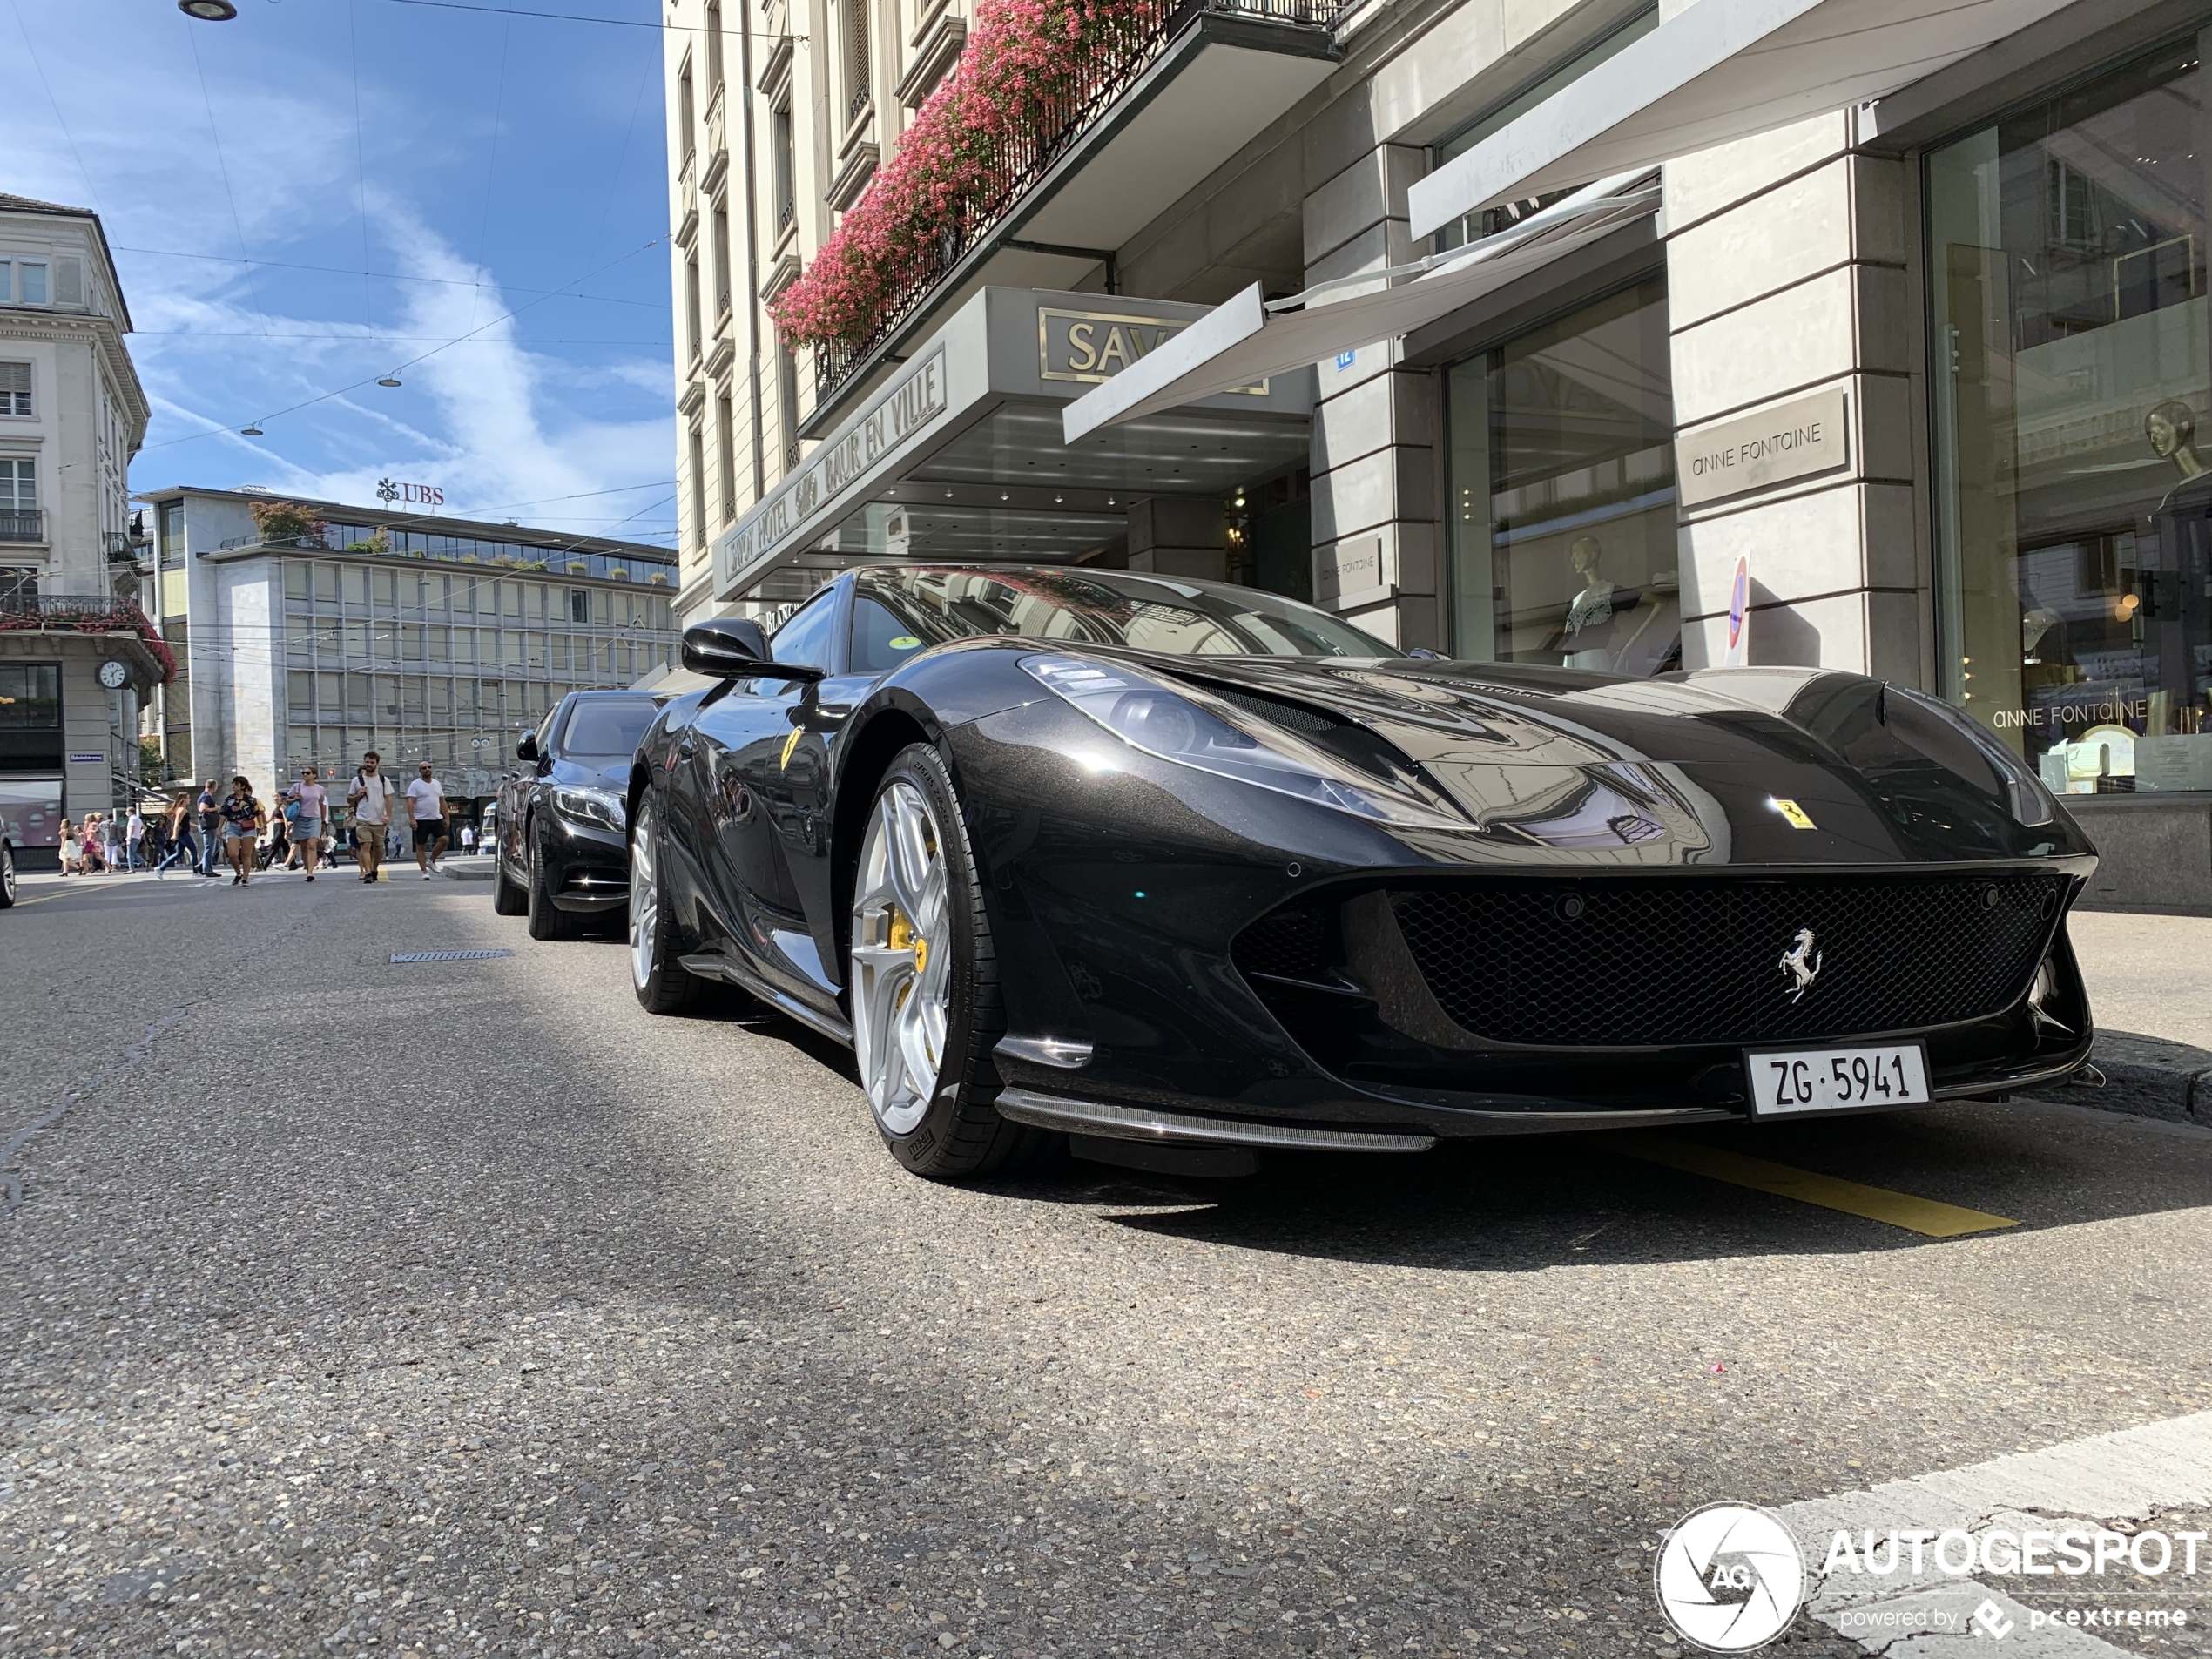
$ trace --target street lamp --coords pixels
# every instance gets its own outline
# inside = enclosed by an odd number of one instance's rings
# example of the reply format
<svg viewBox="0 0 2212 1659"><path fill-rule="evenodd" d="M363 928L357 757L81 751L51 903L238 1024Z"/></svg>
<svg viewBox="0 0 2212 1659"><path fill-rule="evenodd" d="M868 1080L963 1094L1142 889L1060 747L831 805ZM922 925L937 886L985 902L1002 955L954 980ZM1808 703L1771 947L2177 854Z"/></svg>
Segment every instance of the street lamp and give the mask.
<svg viewBox="0 0 2212 1659"><path fill-rule="evenodd" d="M202 21L222 22L234 20L238 15L237 6L229 0L178 0L179 9L188 17Z"/></svg>
<svg viewBox="0 0 2212 1659"><path fill-rule="evenodd" d="M264 435L263 429L256 423L251 423L246 428L240 429L241 435L256 438Z"/></svg>
<svg viewBox="0 0 2212 1659"><path fill-rule="evenodd" d="M403 384L395 373L380 378L375 383L381 387L396 388Z"/></svg>

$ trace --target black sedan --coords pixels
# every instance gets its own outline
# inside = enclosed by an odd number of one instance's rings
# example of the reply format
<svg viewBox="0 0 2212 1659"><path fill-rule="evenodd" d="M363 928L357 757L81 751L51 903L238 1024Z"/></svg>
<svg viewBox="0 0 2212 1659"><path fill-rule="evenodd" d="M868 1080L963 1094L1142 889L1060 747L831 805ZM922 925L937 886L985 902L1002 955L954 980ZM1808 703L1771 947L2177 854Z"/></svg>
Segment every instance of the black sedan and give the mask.
<svg viewBox="0 0 2212 1659"><path fill-rule="evenodd" d="M565 696L540 725L516 743L516 758L523 765L502 782L496 802L493 902L498 914L528 914L529 934L539 941L571 937L590 918L624 907L629 897L625 791L636 748L659 705L651 695L629 691L585 691Z"/></svg>
<svg viewBox="0 0 2212 1659"><path fill-rule="evenodd" d="M686 631L685 663L720 684L671 703L646 732L628 781L632 980L648 1009L683 1009L705 981L727 981L853 1048L877 1127L908 1169L945 1178L1006 1168L1063 1134L1080 1155L1144 1167L1233 1172L1264 1147L1417 1151L1449 1137L1880 1109L2049 1083L2086 1062L2092 1024L2063 920L2094 865L2093 848L2030 768L1947 705L1878 679L1811 669L1703 671L1647 678L1402 654L1321 611L1246 589L1131 573L995 567L875 569L840 577L765 641L756 624L713 620Z"/></svg>

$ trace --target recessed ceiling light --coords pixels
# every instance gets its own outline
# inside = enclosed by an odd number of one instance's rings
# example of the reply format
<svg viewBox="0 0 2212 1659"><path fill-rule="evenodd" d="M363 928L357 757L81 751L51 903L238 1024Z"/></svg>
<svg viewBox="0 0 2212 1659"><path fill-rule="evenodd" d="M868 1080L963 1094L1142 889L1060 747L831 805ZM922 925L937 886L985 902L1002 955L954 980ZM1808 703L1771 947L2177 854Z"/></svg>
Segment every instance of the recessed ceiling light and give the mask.
<svg viewBox="0 0 2212 1659"><path fill-rule="evenodd" d="M238 15L237 6L230 0L179 0L179 10L189 17L200 21L220 22L233 20Z"/></svg>

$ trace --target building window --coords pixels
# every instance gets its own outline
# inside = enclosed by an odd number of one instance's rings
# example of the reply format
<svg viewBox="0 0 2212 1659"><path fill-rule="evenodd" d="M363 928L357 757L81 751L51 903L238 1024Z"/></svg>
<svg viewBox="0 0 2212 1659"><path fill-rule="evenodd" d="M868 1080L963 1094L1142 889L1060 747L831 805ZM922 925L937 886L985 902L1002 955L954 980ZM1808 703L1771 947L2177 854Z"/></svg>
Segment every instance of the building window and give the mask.
<svg viewBox="0 0 2212 1659"><path fill-rule="evenodd" d="M2066 793L2212 790L2212 318L2207 295L2206 163L2195 112L2212 91L2195 35L1932 151L1925 160L1940 688Z"/></svg>
<svg viewBox="0 0 2212 1659"><path fill-rule="evenodd" d="M679 147L685 168L691 165L696 149L697 111L693 80L688 62L679 73L678 101L680 127Z"/></svg>
<svg viewBox="0 0 2212 1659"><path fill-rule="evenodd" d="M778 372L777 383L779 423L783 445L784 469L787 472L798 467L799 458L797 354L790 344L779 339L778 351Z"/></svg>
<svg viewBox="0 0 2212 1659"><path fill-rule="evenodd" d="M33 415L32 393L32 365L27 361L0 361L0 415L29 417Z"/></svg>
<svg viewBox="0 0 2212 1659"><path fill-rule="evenodd" d="M722 6L711 0L705 11L705 30L707 80L711 96L713 89L720 88L724 80L722 27Z"/></svg>
<svg viewBox="0 0 2212 1659"><path fill-rule="evenodd" d="M718 320L730 314L732 307L731 245L727 206L718 204L712 212L712 246L717 288L717 313Z"/></svg>
<svg viewBox="0 0 2212 1659"><path fill-rule="evenodd" d="M43 262L23 261L19 263L19 303L31 306L44 306L50 303L48 282L48 266Z"/></svg>
<svg viewBox="0 0 2212 1659"><path fill-rule="evenodd" d="M36 475L36 461L30 458L0 458L0 513L23 514L35 511L38 506Z"/></svg>
<svg viewBox="0 0 2212 1659"><path fill-rule="evenodd" d="M732 405L730 397L723 396L717 400L717 454L722 520L726 523L734 519L738 510Z"/></svg>
<svg viewBox="0 0 2212 1659"><path fill-rule="evenodd" d="M690 486L693 539L694 545L704 547L707 540L705 513L706 489L705 473L705 455L703 435L695 426L690 431ZM599 597L603 604L606 597L602 593ZM604 610L599 620L604 621Z"/></svg>
<svg viewBox="0 0 2212 1659"><path fill-rule="evenodd" d="M1680 666L1681 642L1672 406L1664 280L1653 277L1453 368L1447 374L1454 656L1467 659L1536 663L1643 676Z"/></svg>
<svg viewBox="0 0 2212 1659"><path fill-rule="evenodd" d="M845 0L844 10L846 83L846 119L848 124L857 118L868 102L871 79L870 51L870 16L867 0Z"/></svg>
<svg viewBox="0 0 2212 1659"><path fill-rule="evenodd" d="M796 220L795 126L787 93L784 103L772 112L771 144L776 229L779 235Z"/></svg>
<svg viewBox="0 0 2212 1659"><path fill-rule="evenodd" d="M701 356L704 347L704 334L701 310L701 281L698 260L695 255L686 258L685 275L685 316L688 353L691 359L697 360Z"/></svg>

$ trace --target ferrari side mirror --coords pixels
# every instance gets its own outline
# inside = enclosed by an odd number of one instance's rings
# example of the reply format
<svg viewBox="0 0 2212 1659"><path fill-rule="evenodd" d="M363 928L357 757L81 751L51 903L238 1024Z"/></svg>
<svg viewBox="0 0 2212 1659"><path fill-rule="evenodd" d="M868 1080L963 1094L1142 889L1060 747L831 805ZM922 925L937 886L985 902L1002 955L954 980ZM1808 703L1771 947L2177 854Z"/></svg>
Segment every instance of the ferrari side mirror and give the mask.
<svg viewBox="0 0 2212 1659"><path fill-rule="evenodd" d="M768 678L818 682L825 674L819 667L773 662L765 635L758 622L746 618L720 617L704 620L688 626L683 637L682 664L687 671L713 678Z"/></svg>

